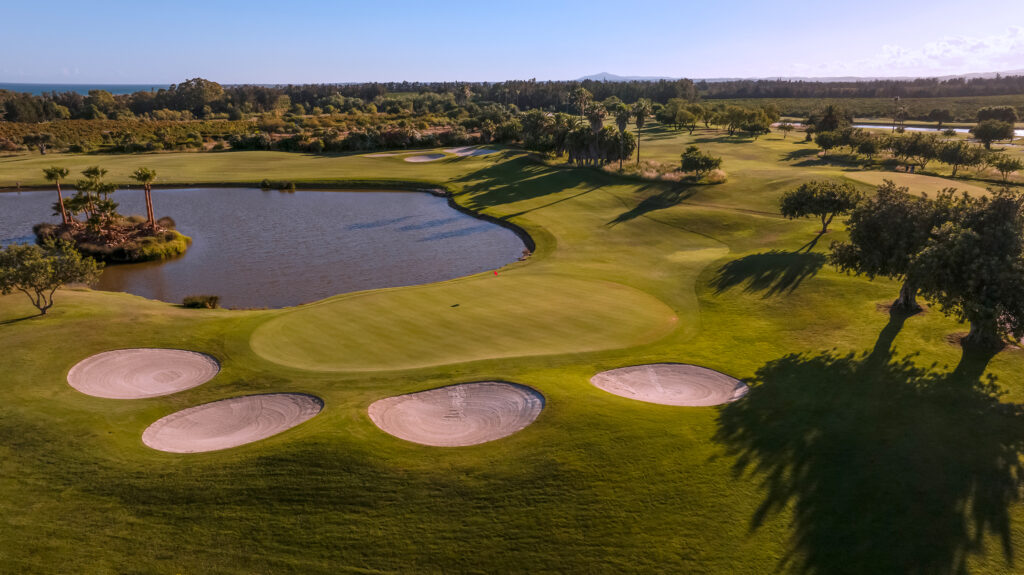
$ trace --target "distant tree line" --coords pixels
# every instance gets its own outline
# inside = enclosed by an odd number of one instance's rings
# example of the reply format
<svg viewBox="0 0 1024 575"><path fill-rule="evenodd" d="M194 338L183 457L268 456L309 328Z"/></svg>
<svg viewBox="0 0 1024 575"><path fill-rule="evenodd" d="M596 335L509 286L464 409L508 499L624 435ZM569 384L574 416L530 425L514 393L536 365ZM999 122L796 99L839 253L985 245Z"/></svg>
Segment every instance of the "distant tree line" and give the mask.
<svg viewBox="0 0 1024 575"><path fill-rule="evenodd" d="M1024 93L1024 76L998 76L994 78L953 78L944 80L934 79L847 81L835 81L829 82L790 80L758 80L700 81L695 84L698 95L703 98L712 99L757 98L895 98L927 98L1007 95Z"/></svg>

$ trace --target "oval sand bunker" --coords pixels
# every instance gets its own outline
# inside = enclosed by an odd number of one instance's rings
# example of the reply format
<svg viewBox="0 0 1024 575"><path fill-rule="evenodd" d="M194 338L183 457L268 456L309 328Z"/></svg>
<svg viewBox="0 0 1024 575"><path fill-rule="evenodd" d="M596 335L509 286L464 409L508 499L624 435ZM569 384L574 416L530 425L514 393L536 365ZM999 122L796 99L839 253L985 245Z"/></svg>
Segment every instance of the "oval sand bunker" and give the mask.
<svg viewBox="0 0 1024 575"><path fill-rule="evenodd" d="M658 404L678 406L709 406L732 402L746 394L748 387L743 382L719 372L694 365L662 363L626 367L603 372L591 377L591 383L602 390L628 398Z"/></svg>
<svg viewBox="0 0 1024 575"><path fill-rule="evenodd" d="M140 399L166 395L195 387L208 381L219 372L219 364L214 358L198 352L170 349L147 349L141 348L109 351L92 356L76 364L69 372L67 378L69 385L81 392L92 396L115 399Z"/></svg>
<svg viewBox="0 0 1024 575"><path fill-rule="evenodd" d="M237 397L214 402L186 409L169 415L156 421L145 430L142 436L143 443L151 448L171 453L191 453L212 451L230 448L268 438L309 420L321 411L323 404L320 399L309 395L280 393Z"/></svg>
<svg viewBox="0 0 1024 575"><path fill-rule="evenodd" d="M534 421L544 407L544 397L538 392L525 386L500 382L479 382L453 385L411 394L382 399L369 406L369 418L383 431L405 440L425 445L447 447L475 445L505 437L523 429Z"/></svg>
<svg viewBox="0 0 1024 575"><path fill-rule="evenodd" d="M445 157L445 154L435 153L431 153L433 154L428 154L412 156L404 158L403 157L404 161L416 163L436 161Z"/></svg>

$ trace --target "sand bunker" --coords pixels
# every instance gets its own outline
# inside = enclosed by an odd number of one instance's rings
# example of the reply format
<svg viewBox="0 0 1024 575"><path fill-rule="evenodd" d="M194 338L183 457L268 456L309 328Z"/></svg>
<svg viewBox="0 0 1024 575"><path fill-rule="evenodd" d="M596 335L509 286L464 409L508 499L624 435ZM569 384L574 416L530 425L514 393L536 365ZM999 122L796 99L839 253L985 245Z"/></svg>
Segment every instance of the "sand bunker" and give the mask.
<svg viewBox="0 0 1024 575"><path fill-rule="evenodd" d="M172 349L124 349L101 353L90 357L76 364L69 372L67 378L69 385L81 392L92 396L115 399L139 399L167 395L198 386L208 381L219 372L219 364L213 357L197 352Z"/></svg>
<svg viewBox="0 0 1024 575"><path fill-rule="evenodd" d="M478 382L454 385L411 394L382 399L370 405L368 412L371 419L380 429L399 438L424 445L448 447L473 445L498 439L518 432L533 422L544 407L544 398L539 392L521 385L499 382Z"/></svg>
<svg viewBox="0 0 1024 575"><path fill-rule="evenodd" d="M402 152L394 152L390 153L379 153L365 154L364 157L371 158L375 158L390 157L399 156L405 154Z"/></svg>
<svg viewBox="0 0 1024 575"><path fill-rule="evenodd" d="M448 148L443 151L460 157L481 156L499 152L495 149L477 148L470 146L463 146L465 147Z"/></svg>
<svg viewBox="0 0 1024 575"><path fill-rule="evenodd" d="M212 451L230 448L268 438L311 419L321 411L323 404L321 400L310 395L280 393L237 397L193 407L174 413L156 421L145 430L142 436L143 443L153 449L176 453L191 453Z"/></svg>
<svg viewBox="0 0 1024 575"><path fill-rule="evenodd" d="M424 162L429 162L438 160L444 158L445 154L435 153L432 154L427 154L412 156L404 158L403 157L404 161L417 163Z"/></svg>
<svg viewBox="0 0 1024 575"><path fill-rule="evenodd" d="M601 389L620 396L652 403L679 406L711 406L733 401L745 395L748 388L743 382L719 372L693 365L662 363L626 367L603 372L591 377L591 383Z"/></svg>

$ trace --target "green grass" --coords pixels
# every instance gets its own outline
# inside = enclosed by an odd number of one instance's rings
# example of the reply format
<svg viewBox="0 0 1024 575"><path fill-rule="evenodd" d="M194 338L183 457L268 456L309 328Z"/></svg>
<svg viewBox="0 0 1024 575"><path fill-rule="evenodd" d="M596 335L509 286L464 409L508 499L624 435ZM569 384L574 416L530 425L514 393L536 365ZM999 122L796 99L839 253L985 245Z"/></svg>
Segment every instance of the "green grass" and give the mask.
<svg viewBox="0 0 1024 575"><path fill-rule="evenodd" d="M539 355L552 355L631 347L660 339L675 329L678 320L672 309L644 292L618 284L556 276L510 274L408 289L378 291L335 298L282 315L260 326L253 334L251 344L256 353L276 363L304 369L331 371L349 371L405 369L486 359ZM437 341L437 335L461 332L461 336Z"/></svg>
<svg viewBox="0 0 1024 575"><path fill-rule="evenodd" d="M642 142L643 156L672 162L690 140L723 156L729 182L711 187L629 182L596 170L545 167L516 152L414 165L397 158L325 157L265 152L93 157L52 155L0 158L0 179L35 185L44 165L104 165L118 182L139 165L156 167L163 184L246 182L274 179L321 183L404 181L446 186L460 205L521 225L538 243L533 257L493 273L432 285L346 295L284 311L189 310L124 294L62 289L48 318L35 319L24 296L0 296L0 344L6 351L0 381L0 558L11 572L170 573L666 572L731 574L956 572L961 556L969 573L1000 575L1020 567L1005 562L1003 544L1021 554L1024 514L1014 492L1024 433L1009 403L1024 401L1024 352L1010 349L991 358L966 357L946 338L966 329L931 309L910 319L892 318L878 307L896 297L897 284L842 275L823 263L829 242L844 237L841 222L819 239L813 220L784 221L775 211L780 194L810 177L849 177L850 169L814 157L811 146L772 135L747 144L702 131L691 137L654 127ZM489 378L523 383L545 394L546 407L534 424L506 439L452 450L419 446L384 434L367 419L366 407L381 397ZM148 450L139 439L146 426L165 414L217 399L270 391L305 392L325 399L321 415L271 439L222 452L179 456ZM101 350L163 345L211 353L224 369L206 385L161 398L122 402L84 396L66 385L66 371L78 361ZM724 408L676 408L638 402L599 391L587 381L596 371L657 360L705 365L757 384L745 400ZM995 377L1002 396L996 399L976 381L980 372ZM914 190L935 192L935 179L905 175Z"/></svg>

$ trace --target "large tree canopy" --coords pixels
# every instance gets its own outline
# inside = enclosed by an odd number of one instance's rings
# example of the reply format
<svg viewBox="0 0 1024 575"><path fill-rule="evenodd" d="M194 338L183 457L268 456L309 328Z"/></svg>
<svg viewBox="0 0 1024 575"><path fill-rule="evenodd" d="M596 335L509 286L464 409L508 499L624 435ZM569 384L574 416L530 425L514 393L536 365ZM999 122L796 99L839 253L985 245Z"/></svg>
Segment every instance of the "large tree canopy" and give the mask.
<svg viewBox="0 0 1024 575"><path fill-rule="evenodd" d="M940 210L935 210L935 203L922 196L911 196L907 187L897 187L891 180L886 180L877 190L876 194L857 205L851 212L848 222L849 242L832 242L830 261L842 270L871 278L879 276L902 280L903 285L894 306L904 311L915 311L920 308L916 301L917 287L910 273L912 259L925 245L933 228L941 217Z"/></svg>
<svg viewBox="0 0 1024 575"><path fill-rule="evenodd" d="M797 189L783 195L780 201L780 211L783 216L791 219L812 216L820 217L822 224L821 233L826 233L829 225L836 215L847 212L856 206L861 197L851 183L832 180L813 180L800 185Z"/></svg>
<svg viewBox="0 0 1024 575"><path fill-rule="evenodd" d="M102 270L102 264L80 254L70 242L51 242L42 247L35 245L11 245L0 250L0 293L7 294L17 291L24 293L43 316L53 305L53 298L57 288L70 283L80 283L91 284L97 280Z"/></svg>
<svg viewBox="0 0 1024 575"><path fill-rule="evenodd" d="M938 304L945 314L970 323L970 332L965 339L966 344L987 347L998 347L1006 334L1018 340L1024 335L1024 243L1024 199L1018 194L1003 189L990 198L964 198L956 205L948 221L935 229L925 246L915 258L910 272L919 283L921 293L931 302Z"/></svg>

